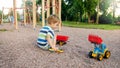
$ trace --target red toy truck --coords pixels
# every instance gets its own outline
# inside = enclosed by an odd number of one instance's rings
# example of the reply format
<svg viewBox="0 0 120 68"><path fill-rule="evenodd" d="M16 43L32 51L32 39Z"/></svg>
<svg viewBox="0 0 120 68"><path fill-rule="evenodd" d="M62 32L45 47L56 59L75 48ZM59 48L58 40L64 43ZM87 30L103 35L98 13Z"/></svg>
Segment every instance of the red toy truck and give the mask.
<svg viewBox="0 0 120 68"><path fill-rule="evenodd" d="M103 43L102 42L101 36L100 38L99 36L90 34L88 37L88 40L92 43L99 44Z"/></svg>
<svg viewBox="0 0 120 68"><path fill-rule="evenodd" d="M58 34L56 38L57 44L58 44L62 46L62 45L66 44L69 37L67 36L59 35Z"/></svg>

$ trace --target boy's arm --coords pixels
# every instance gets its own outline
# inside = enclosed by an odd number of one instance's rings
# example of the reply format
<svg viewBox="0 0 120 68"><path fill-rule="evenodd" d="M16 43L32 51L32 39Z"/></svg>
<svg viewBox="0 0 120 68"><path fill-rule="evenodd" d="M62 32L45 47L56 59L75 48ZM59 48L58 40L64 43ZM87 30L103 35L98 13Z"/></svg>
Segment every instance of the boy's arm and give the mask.
<svg viewBox="0 0 120 68"><path fill-rule="evenodd" d="M54 41L54 45L56 45L56 35L55 35L54 39L53 43Z"/></svg>
<svg viewBox="0 0 120 68"><path fill-rule="evenodd" d="M55 50L57 50L57 48L55 46L55 42L52 40L51 39L49 34L48 33L46 38L50 46Z"/></svg>

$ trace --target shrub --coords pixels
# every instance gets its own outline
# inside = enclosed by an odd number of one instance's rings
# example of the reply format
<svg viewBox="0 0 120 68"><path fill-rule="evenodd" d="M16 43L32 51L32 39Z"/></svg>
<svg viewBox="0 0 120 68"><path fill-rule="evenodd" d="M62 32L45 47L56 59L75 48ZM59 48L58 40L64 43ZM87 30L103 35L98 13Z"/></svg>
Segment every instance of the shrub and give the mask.
<svg viewBox="0 0 120 68"><path fill-rule="evenodd" d="M105 16L104 14L100 16L99 21L100 24L111 24L113 22L113 18L110 14L106 15Z"/></svg>

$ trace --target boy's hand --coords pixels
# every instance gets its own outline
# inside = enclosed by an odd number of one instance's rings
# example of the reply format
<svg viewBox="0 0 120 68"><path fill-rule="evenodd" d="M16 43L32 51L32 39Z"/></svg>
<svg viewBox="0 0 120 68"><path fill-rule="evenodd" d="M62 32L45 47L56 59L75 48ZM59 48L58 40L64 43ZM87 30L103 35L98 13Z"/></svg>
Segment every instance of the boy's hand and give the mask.
<svg viewBox="0 0 120 68"><path fill-rule="evenodd" d="M55 51L59 49L56 47L52 47L48 50L53 51Z"/></svg>
<svg viewBox="0 0 120 68"><path fill-rule="evenodd" d="M53 47L51 48L55 51L58 50L58 47Z"/></svg>

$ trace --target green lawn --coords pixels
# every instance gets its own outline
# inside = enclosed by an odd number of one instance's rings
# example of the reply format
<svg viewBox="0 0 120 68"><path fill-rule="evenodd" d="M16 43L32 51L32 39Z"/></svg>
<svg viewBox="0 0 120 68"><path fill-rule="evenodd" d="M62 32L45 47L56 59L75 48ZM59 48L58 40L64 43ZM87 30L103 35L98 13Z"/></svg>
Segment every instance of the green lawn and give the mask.
<svg viewBox="0 0 120 68"><path fill-rule="evenodd" d="M72 27L81 28L94 29L102 29L109 30L120 29L120 25L110 24L95 24L81 23L77 24L76 22L65 21L61 22L63 23L63 26L67 26Z"/></svg>

